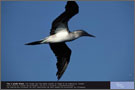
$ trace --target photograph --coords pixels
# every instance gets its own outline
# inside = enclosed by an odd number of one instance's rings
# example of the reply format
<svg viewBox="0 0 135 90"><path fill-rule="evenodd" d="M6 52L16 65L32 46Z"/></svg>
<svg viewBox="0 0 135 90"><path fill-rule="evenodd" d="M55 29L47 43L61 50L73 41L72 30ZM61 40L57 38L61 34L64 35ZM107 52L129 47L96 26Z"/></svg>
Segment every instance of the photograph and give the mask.
<svg viewBox="0 0 135 90"><path fill-rule="evenodd" d="M134 1L1 1L1 82L6 82L10 81L15 82L27 81L50 82L114 82L134 82Z"/></svg>

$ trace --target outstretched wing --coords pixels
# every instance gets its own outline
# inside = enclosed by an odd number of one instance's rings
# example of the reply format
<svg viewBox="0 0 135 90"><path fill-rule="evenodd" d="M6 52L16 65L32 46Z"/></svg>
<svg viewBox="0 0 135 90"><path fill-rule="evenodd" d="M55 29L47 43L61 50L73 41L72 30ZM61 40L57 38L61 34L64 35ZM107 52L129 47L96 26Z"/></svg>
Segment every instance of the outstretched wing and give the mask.
<svg viewBox="0 0 135 90"><path fill-rule="evenodd" d="M68 46L63 42L61 43L52 43L48 44L50 45L50 47L54 53L57 58L57 63L56 63L58 71L57 71L56 75L58 79L59 80L65 71L67 67L70 60L71 51L69 47L68 49Z"/></svg>
<svg viewBox="0 0 135 90"><path fill-rule="evenodd" d="M56 30L60 30L62 29L56 29L59 28L67 28L68 31L68 25L67 24L70 18L74 16L74 15L78 13L79 9L77 8L79 8L76 2L74 1L68 1L66 6L65 7L65 11L58 17L54 20L52 24L52 28L50 33L51 35L56 33L58 31Z"/></svg>

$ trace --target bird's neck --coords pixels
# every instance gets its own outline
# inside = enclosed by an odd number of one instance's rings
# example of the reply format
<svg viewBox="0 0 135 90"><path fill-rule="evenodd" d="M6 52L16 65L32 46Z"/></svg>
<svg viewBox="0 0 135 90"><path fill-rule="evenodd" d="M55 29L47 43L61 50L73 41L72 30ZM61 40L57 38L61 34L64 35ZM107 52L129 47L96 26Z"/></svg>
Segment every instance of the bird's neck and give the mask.
<svg viewBox="0 0 135 90"><path fill-rule="evenodd" d="M73 31L75 32L71 32L71 36L72 34L75 39L76 39L82 36L81 35L78 31L77 31Z"/></svg>

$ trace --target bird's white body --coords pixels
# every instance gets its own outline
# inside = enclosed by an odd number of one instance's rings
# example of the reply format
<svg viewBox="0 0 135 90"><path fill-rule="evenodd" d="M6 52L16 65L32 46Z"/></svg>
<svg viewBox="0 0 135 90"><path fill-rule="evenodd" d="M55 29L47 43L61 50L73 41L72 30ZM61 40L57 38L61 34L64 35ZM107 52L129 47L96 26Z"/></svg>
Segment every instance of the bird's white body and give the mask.
<svg viewBox="0 0 135 90"><path fill-rule="evenodd" d="M56 33L57 34L51 35L49 36L44 39L41 43L56 43L68 41L72 40L74 36L73 33L68 32L68 30L64 29L59 31Z"/></svg>

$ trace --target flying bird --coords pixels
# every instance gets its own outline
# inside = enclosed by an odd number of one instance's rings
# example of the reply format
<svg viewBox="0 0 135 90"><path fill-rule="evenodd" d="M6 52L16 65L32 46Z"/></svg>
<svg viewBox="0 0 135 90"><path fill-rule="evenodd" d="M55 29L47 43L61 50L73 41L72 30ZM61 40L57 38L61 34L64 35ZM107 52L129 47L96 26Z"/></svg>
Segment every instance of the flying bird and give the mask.
<svg viewBox="0 0 135 90"><path fill-rule="evenodd" d="M90 34L83 30L76 30L72 32L69 31L68 25L68 21L75 15L79 12L79 8L76 2L74 1L67 1L67 3L65 7L65 11L52 22L52 26L51 28L50 35L47 37L41 40L32 42L31 43L27 43L24 45L34 45L45 44L49 44L49 45L51 49L55 55L57 59L57 64L56 62L57 70L58 70L56 74L58 81L61 78L67 67L69 63L72 50L71 52L71 49L64 43L71 41L72 41L80 37L84 36L95 37L95 36Z"/></svg>

